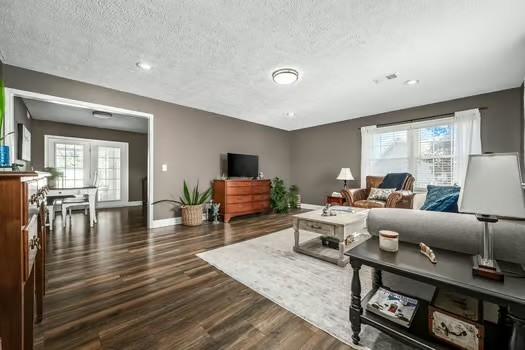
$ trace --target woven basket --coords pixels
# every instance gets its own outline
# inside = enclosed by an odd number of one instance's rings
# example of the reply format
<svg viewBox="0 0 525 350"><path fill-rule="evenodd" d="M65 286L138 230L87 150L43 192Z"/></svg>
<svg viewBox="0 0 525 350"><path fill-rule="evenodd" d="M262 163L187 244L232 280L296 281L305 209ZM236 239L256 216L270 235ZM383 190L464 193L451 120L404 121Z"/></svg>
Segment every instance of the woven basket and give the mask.
<svg viewBox="0 0 525 350"><path fill-rule="evenodd" d="M185 206L181 207L182 223L183 225L190 226L197 226L202 224L203 218L202 219L203 213L203 205L194 205L190 206Z"/></svg>

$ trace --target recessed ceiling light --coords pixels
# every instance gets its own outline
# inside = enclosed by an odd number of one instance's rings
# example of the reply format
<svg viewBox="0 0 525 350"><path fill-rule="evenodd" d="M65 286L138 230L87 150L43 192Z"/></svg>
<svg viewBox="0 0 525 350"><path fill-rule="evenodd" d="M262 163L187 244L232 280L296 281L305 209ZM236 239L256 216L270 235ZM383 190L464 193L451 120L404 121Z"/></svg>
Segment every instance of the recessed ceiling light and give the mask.
<svg viewBox="0 0 525 350"><path fill-rule="evenodd" d="M287 112L286 115L288 118L294 118L295 116L295 112Z"/></svg>
<svg viewBox="0 0 525 350"><path fill-rule="evenodd" d="M101 119L108 119L112 118L113 115L110 113L102 111L93 111L92 113L93 117Z"/></svg>
<svg viewBox="0 0 525 350"><path fill-rule="evenodd" d="M282 85L286 85L291 84L297 81L299 77L299 74L297 70L290 68L282 68L277 70L272 73L272 77L275 83Z"/></svg>
<svg viewBox="0 0 525 350"><path fill-rule="evenodd" d="M411 79L413 80L408 80L404 82L406 86L407 85L414 85L419 84L420 81L419 80Z"/></svg>
<svg viewBox="0 0 525 350"><path fill-rule="evenodd" d="M137 67L138 67L143 70L147 71L151 70L152 66L148 63L143 61L140 61L136 63Z"/></svg>

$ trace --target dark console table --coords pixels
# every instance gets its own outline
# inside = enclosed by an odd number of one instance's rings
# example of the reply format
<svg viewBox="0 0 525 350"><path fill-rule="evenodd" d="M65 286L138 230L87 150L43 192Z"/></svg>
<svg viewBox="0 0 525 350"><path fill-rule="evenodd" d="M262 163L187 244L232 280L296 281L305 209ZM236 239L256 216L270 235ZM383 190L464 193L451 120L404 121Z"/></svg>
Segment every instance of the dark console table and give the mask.
<svg viewBox="0 0 525 350"><path fill-rule="evenodd" d="M368 324L402 341L423 349L445 349L449 347L429 335L427 325L428 303L421 300L410 329L400 326L382 317L366 311L366 304L377 288L382 286L382 271L405 277L432 285L438 288L450 290L500 305L499 324L513 322L512 336L502 335L497 339L486 336L486 340L498 344L498 349L504 349L508 343L509 349L514 350L520 349L523 344L525 325L523 321L525 313L525 279L506 276L504 283L481 278L472 275L472 259L470 255L439 249L433 249L439 262L434 265L423 255L419 251L419 245L402 242L399 243L399 252L391 253L380 250L377 237L374 237L347 252L353 270L351 306L350 311L350 320L352 324L352 337L354 344L358 345L360 338L361 324ZM366 265L374 268L372 291L362 299L359 272L362 265ZM490 343L484 349L490 349Z"/></svg>

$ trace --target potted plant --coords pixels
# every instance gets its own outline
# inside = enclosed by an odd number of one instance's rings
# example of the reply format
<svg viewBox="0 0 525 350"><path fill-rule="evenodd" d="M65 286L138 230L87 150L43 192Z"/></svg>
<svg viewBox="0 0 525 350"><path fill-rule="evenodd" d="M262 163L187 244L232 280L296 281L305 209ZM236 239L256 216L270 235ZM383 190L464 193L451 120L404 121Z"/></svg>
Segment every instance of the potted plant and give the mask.
<svg viewBox="0 0 525 350"><path fill-rule="evenodd" d="M154 204L162 202L169 202L177 204L181 207L182 224L188 226L197 226L202 224L203 206L211 197L212 189L208 188L204 193L200 193L198 184L190 191L185 180L183 186L183 195L177 200L160 200L153 203Z"/></svg>
<svg viewBox="0 0 525 350"><path fill-rule="evenodd" d="M289 204L288 193L283 180L277 177L272 180L271 201L271 205L276 213L287 213L289 209Z"/></svg>
<svg viewBox="0 0 525 350"><path fill-rule="evenodd" d="M296 209L300 208L300 204L301 200L299 192L299 189L297 185L291 185L289 189L289 207L292 209Z"/></svg>
<svg viewBox="0 0 525 350"><path fill-rule="evenodd" d="M48 182L48 186L51 188L55 188L56 186L56 179L62 175L62 173L57 169L53 167L47 167L43 169L43 171L48 173L51 175L47 177Z"/></svg>

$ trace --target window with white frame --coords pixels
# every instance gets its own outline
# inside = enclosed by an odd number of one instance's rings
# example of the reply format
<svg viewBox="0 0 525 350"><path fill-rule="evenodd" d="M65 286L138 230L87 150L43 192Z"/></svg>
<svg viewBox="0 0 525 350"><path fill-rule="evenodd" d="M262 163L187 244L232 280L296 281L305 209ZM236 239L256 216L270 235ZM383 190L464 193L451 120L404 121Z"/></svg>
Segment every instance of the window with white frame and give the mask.
<svg viewBox="0 0 525 350"><path fill-rule="evenodd" d="M367 147L362 164L365 169L363 173L368 175L383 176L388 173L403 172L410 172L416 178L415 189L425 189L427 185L452 185L458 183L456 176L455 165L454 125L453 118L447 118L432 121L404 124L388 127L371 129L363 143L363 147Z"/></svg>
<svg viewBox="0 0 525 350"><path fill-rule="evenodd" d="M98 182L99 186L98 197L98 201L121 200L121 195L120 191L121 185L121 149L118 147L98 146Z"/></svg>
<svg viewBox="0 0 525 350"><path fill-rule="evenodd" d="M108 141L49 135L45 135L45 166L55 168L62 174L56 179L55 186L59 188L78 188L90 186L96 186L98 190L97 201L102 202L112 202L111 205L125 205L128 201L129 170L128 165L128 144L124 142Z"/></svg>
<svg viewBox="0 0 525 350"><path fill-rule="evenodd" d="M60 142L54 144L55 162L55 167L60 174L56 180L57 186L65 188L72 188L84 186L84 145L80 144Z"/></svg>

